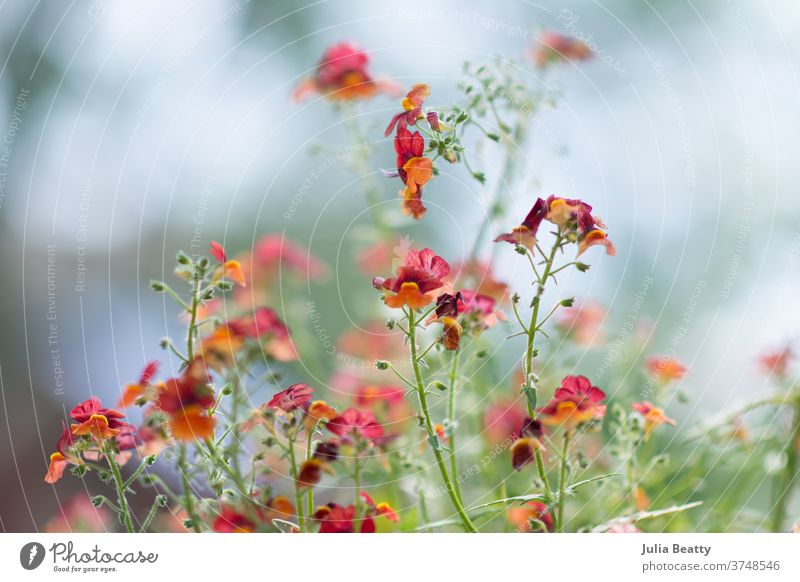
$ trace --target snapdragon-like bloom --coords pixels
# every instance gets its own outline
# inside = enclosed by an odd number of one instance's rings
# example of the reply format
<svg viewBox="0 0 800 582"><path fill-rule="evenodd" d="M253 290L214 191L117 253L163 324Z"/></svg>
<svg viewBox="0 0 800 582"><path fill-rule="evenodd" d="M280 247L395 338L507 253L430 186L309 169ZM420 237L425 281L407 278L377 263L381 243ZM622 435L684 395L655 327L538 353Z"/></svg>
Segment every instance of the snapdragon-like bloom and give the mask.
<svg viewBox="0 0 800 582"><path fill-rule="evenodd" d="M521 425L519 432L520 437L511 446L512 465L515 470L519 470L524 466L533 461L537 450L545 450L540 440L544 433L541 421L525 417Z"/></svg>
<svg viewBox="0 0 800 582"><path fill-rule="evenodd" d="M326 49L312 77L303 81L294 92L293 99L299 100L312 93L317 93L331 100L338 101L349 101L370 98L381 93L396 95L399 87L390 81L373 78L368 70L369 54L348 40L331 46Z"/></svg>
<svg viewBox="0 0 800 582"><path fill-rule="evenodd" d="M687 368L680 363L677 359L667 356L655 356L647 359L646 364L646 368L653 378L665 384L675 380L679 380L685 375Z"/></svg>
<svg viewBox="0 0 800 582"><path fill-rule="evenodd" d="M281 411L285 413L290 413L296 410L306 408L313 398L314 389L306 384L295 384L284 390L279 392L273 396L266 406L275 410Z"/></svg>
<svg viewBox="0 0 800 582"><path fill-rule="evenodd" d="M215 419L208 413L216 401L215 396L205 364L201 357L197 357L189 363L181 376L167 380L164 384L160 386L156 398L157 408L169 415L169 427L174 437L179 440L189 441L211 437L214 433Z"/></svg>
<svg viewBox="0 0 800 582"><path fill-rule="evenodd" d="M546 220L559 227L564 237L569 241L574 242L578 245L578 256L582 255L590 247L600 245L604 247L607 255L615 256L616 250L604 231L606 227L600 218L592 214L592 206L580 200L563 198L552 195L545 200L539 197L521 224L508 233L502 234L496 238L494 242L507 242L532 249L536 241L537 234L542 222Z"/></svg>
<svg viewBox="0 0 800 582"><path fill-rule="evenodd" d="M344 439L363 440L372 441L381 437L384 433L384 429L376 420L372 412L353 408L349 408L336 417L328 421L327 425L328 430Z"/></svg>
<svg viewBox="0 0 800 582"><path fill-rule="evenodd" d="M227 504L221 505L220 512L212 525L213 531L219 533L253 533L272 523L273 519L287 520L292 518L296 512L294 507L288 499L282 496L278 496L268 500L264 506L252 508L248 511L233 505Z"/></svg>
<svg viewBox="0 0 800 582"><path fill-rule="evenodd" d="M594 345L603 339L602 324L605 320L607 313L603 306L593 301L586 301L582 305L566 308L560 311L558 326L572 337L577 344L588 346Z"/></svg>
<svg viewBox="0 0 800 582"><path fill-rule="evenodd" d="M435 301L437 296L433 292L443 287L443 278L451 271L448 263L429 248L418 251L411 248L406 255L404 264L398 268L396 276L386 279L378 277L373 279L373 287L386 292L385 301L386 305L393 308L400 308L406 305L412 309L419 309Z"/></svg>
<svg viewBox="0 0 800 582"><path fill-rule="evenodd" d="M312 517L319 522L320 526L319 533L354 533L356 524L356 509L354 505L342 506L335 503L330 504L318 508ZM366 517L361 520L359 529L360 533L374 533L376 529L375 522L372 517Z"/></svg>
<svg viewBox="0 0 800 582"><path fill-rule="evenodd" d="M224 278L244 287L247 285L246 279L239 260L228 260L227 256L222 246L215 241L211 241L209 251L212 256L220 265L215 272L212 278L212 283Z"/></svg>
<svg viewBox="0 0 800 582"><path fill-rule="evenodd" d="M545 30L539 36L538 41L534 47L532 53L532 57L537 66L544 67L552 63L560 61L581 61L586 60L592 57L593 53L589 46L581 40L567 36L554 30Z"/></svg>
<svg viewBox="0 0 800 582"><path fill-rule="evenodd" d="M641 414L644 419L644 432L645 440L649 439L650 435L656 427L662 424L668 424L672 426L676 426L676 421L666 416L662 408L656 406L646 400L640 403L633 403L632 408L636 411Z"/></svg>
<svg viewBox="0 0 800 582"><path fill-rule="evenodd" d="M84 457L88 460L97 460L105 451L106 442L111 442L117 452L135 448L138 440L135 427L124 421L125 415L120 411L104 407L99 399L93 396L75 406L70 412L70 416L75 422L68 427L62 420L62 432L57 442L56 451L51 454L49 466L44 481L52 484L60 479L68 465L83 465ZM129 458L129 453L119 453L117 461L123 463ZM83 443L79 453L72 448L79 440Z"/></svg>
<svg viewBox="0 0 800 582"><path fill-rule="evenodd" d="M433 176L433 161L424 155L425 141L419 131L411 132L407 127L416 125L418 120L425 119L433 131L439 132L442 128L435 112L424 113L423 103L430 93L428 84L416 84L402 101L403 110L392 118L385 131L387 137L396 129L394 144L397 157L396 172L384 172L389 177L400 176L405 186L401 193L403 200L403 211L418 221L427 211L422 201L422 188Z"/></svg>
<svg viewBox="0 0 800 582"><path fill-rule="evenodd" d="M549 426L556 426L563 425L568 428L573 428L582 423L602 418L605 414L606 406L600 403L605 397L605 393L594 385L584 376L574 376L570 375L564 378L560 387L556 390L552 399L539 411L542 423Z"/></svg>

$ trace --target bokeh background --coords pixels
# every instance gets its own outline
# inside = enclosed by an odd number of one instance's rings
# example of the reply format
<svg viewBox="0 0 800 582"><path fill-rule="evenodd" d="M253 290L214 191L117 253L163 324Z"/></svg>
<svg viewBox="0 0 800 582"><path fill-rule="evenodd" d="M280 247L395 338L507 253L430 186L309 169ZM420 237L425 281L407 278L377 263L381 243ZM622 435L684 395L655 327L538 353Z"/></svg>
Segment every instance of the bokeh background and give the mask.
<svg viewBox="0 0 800 582"><path fill-rule="evenodd" d="M362 195L351 174L335 163L304 188L305 179L347 138L341 119L323 99L294 104L289 96L331 42L350 39L370 50L373 70L406 86L423 81L432 85L431 105L446 104L457 95L453 84L462 62L525 54L542 26L590 40L598 58L579 66L565 66L551 82L561 95L556 107L541 111L524 158L525 179L507 216L523 217L536 195L553 193L589 199L608 225L619 254L614 260L593 257L594 269L567 282L580 298L593 298L608 306L607 333L613 337L629 318L654 323L653 349L674 354L691 369L680 387L691 399L673 414L685 425L768 388L753 359L763 349L781 347L796 334L800 252L800 168L798 164L800 5L792 0L620 0L553 2L452 0L385 2L135 1L51 2L12 0L0 4L0 322L0 530L34 532L81 483L70 478L54 489L41 481L65 411L92 393L112 402L148 359L161 358L160 337L182 333L173 306L147 288L148 279L169 277L177 249L203 251L214 238L230 249L246 249L263 233L276 232L304 245L329 265L328 278L276 306L295 332L315 340L306 303L313 300L332 339L351 327L375 292L354 266L354 244L367 217ZM422 224L398 223L397 231L453 260L465 256L484 214L485 195L462 167L444 172L428 190L429 213ZM398 105L391 99L378 97L361 110L377 169L393 165L392 143L381 136L385 121ZM320 348L304 358L308 374L321 386L335 363ZM492 185L501 178L491 151L478 162ZM500 272L515 273L514 254L491 250ZM396 185L387 181L381 193L387 204L397 205Z"/></svg>

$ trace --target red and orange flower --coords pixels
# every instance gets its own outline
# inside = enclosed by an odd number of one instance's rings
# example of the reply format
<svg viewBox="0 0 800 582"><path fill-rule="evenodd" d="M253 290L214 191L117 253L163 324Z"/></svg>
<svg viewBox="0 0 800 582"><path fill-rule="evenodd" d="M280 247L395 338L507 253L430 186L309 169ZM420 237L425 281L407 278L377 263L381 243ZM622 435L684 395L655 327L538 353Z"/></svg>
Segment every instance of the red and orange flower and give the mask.
<svg viewBox="0 0 800 582"><path fill-rule="evenodd" d="M555 391L553 398L539 411L542 423L549 426L565 426L568 430L588 421L603 419L607 407L600 402L607 396L603 391L592 385L591 381L584 376L575 376L569 375L563 379L561 386Z"/></svg>
<svg viewBox="0 0 800 582"><path fill-rule="evenodd" d="M396 95L399 89L396 84L386 80L376 79L368 72L369 54L351 42L345 41L326 48L313 76L303 81L294 92L293 99L299 100L312 93L317 93L331 100L338 101L349 101L370 98L381 93Z"/></svg>
<svg viewBox="0 0 800 582"><path fill-rule="evenodd" d="M567 36L554 30L545 30L540 35L537 43L534 47L532 53L532 57L537 66L542 68L552 63L562 61L581 61L589 59L593 56L593 52L589 46L581 40Z"/></svg>
<svg viewBox="0 0 800 582"><path fill-rule="evenodd" d="M373 279L373 285L376 289L383 290L386 294L384 299L387 306L394 308L400 308L406 305L412 309L418 309L426 306L435 301L438 296L434 292L444 286L443 278L450 272L449 263L428 248L418 251L411 248L406 255L404 263L397 271L396 276L386 279L378 277Z"/></svg>
<svg viewBox="0 0 800 582"><path fill-rule="evenodd" d="M185 441L208 438L214 435L215 421L210 412L216 401L210 378L204 362L202 358L198 357L189 363L181 376L168 380L160 387L156 396L156 407L169 416L169 428L174 438Z"/></svg>
<svg viewBox="0 0 800 582"><path fill-rule="evenodd" d="M666 416L662 408L658 407L646 400L640 403L633 403L632 408L636 411L641 414L644 419L644 437L646 441L650 436L656 427L663 424L668 424L672 426L676 426L676 421Z"/></svg>
<svg viewBox="0 0 800 582"><path fill-rule="evenodd" d="M588 248L598 245L604 246L607 254L612 256L616 254L616 250L605 232L606 227L599 217L592 215L592 206L580 200L563 198L552 195L546 200L538 199L521 224L508 233L502 234L496 238L494 242L507 242L533 249L542 220L546 220L559 227L564 237L569 241L577 243L578 247L578 256L582 255Z"/></svg>

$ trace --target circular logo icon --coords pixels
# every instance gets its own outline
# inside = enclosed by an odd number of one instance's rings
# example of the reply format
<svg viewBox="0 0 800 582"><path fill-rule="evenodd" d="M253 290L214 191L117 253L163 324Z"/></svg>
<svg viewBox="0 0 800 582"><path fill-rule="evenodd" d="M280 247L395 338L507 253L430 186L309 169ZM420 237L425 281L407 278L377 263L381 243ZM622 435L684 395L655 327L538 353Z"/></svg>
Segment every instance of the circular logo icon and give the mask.
<svg viewBox="0 0 800 582"><path fill-rule="evenodd" d="M44 546L37 542L30 542L23 546L20 552L20 562L23 568L27 570L33 570L40 566L44 559L46 554Z"/></svg>

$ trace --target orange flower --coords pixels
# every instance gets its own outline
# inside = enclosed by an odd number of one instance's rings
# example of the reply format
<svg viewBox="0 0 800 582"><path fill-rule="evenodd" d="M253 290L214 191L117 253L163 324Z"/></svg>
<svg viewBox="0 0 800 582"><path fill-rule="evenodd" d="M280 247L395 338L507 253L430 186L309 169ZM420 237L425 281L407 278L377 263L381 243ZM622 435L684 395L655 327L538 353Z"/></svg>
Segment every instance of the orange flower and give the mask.
<svg viewBox="0 0 800 582"><path fill-rule="evenodd" d="M675 359L667 356L660 357L652 357L647 360L646 366L651 375L658 380L666 384L674 380L682 379L688 369Z"/></svg>
<svg viewBox="0 0 800 582"><path fill-rule="evenodd" d="M213 330L210 334L201 340L198 352L198 356L203 358L204 362L211 368L220 372L223 368L231 367L235 362L236 355L241 349L244 344L244 338L239 335L229 325L220 325Z"/></svg>
<svg viewBox="0 0 800 582"><path fill-rule="evenodd" d="M403 165L403 169L406 173L406 186L409 191L413 193L417 193L421 187L431 179L432 175L432 162L429 158L423 157L412 157Z"/></svg>
<svg viewBox="0 0 800 582"><path fill-rule="evenodd" d="M65 456L59 452L55 452L50 455L50 463L44 480L47 483L52 484L60 480L69 462Z"/></svg>
<svg viewBox="0 0 800 582"><path fill-rule="evenodd" d="M180 409L172 415L169 420L169 427L174 437L179 440L187 441L200 440L214 436L215 419L207 415L205 409L198 405L190 405Z"/></svg>
<svg viewBox="0 0 800 582"><path fill-rule="evenodd" d="M644 430L644 436L645 440L649 439L652 432L656 427L662 424L668 424L672 426L676 426L676 421L666 416L662 408L656 407L646 400L641 403L633 403L631 407L643 416L645 421Z"/></svg>
<svg viewBox="0 0 800 582"><path fill-rule="evenodd" d="M515 470L519 470L524 466L531 462L535 457L536 449L545 450L541 443L537 438L529 437L525 437L517 440L511 445L512 466Z"/></svg>
<svg viewBox="0 0 800 582"><path fill-rule="evenodd" d="M120 429L113 429L109 427L109 422L107 417L101 414L92 414L89 419L79 424L74 424L70 427L73 435L80 436L90 435L98 440L105 440L114 437L120 433Z"/></svg>
<svg viewBox="0 0 800 582"><path fill-rule="evenodd" d="M144 395L153 378L158 370L159 362L153 361L147 364L141 374L136 384L130 384L126 386L122 396L119 401L118 406L124 408L132 405Z"/></svg>
<svg viewBox="0 0 800 582"><path fill-rule="evenodd" d="M220 267L215 272L212 278L212 283L216 282L222 278L226 278L244 287L246 286L246 279L240 263L236 260L228 260L223 247L215 241L211 241L209 253L220 263Z"/></svg>

